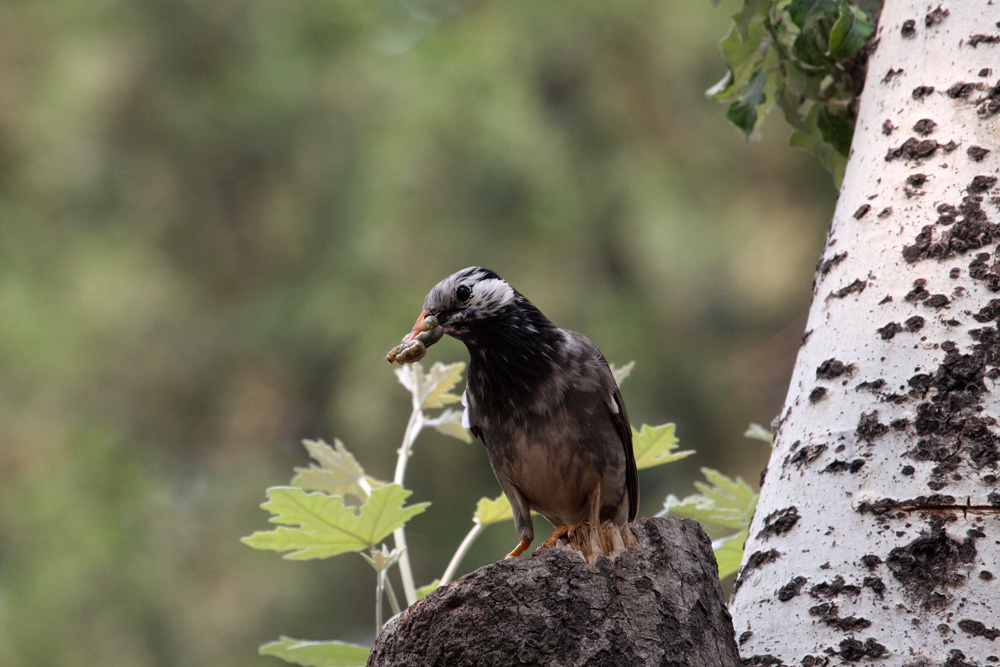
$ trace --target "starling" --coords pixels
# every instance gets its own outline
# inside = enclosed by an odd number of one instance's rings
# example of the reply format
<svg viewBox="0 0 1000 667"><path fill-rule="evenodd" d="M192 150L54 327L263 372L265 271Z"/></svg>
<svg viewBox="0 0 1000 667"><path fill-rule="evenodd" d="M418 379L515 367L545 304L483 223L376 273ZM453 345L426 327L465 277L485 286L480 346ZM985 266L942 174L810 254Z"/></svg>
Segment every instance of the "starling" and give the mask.
<svg viewBox="0 0 1000 667"><path fill-rule="evenodd" d="M409 362L421 358L428 347L445 333L465 343L470 356L467 383L462 399L465 410L462 423L485 445L492 469L511 505L520 542L507 558L521 555L534 538L531 510L537 511L558 528L546 544L583 522L595 527L608 520L619 526L637 517L638 483L630 423L619 388L603 355L585 335L557 327L527 299L491 270L471 266L444 279L430 291L413 331L387 357L389 361Z"/></svg>

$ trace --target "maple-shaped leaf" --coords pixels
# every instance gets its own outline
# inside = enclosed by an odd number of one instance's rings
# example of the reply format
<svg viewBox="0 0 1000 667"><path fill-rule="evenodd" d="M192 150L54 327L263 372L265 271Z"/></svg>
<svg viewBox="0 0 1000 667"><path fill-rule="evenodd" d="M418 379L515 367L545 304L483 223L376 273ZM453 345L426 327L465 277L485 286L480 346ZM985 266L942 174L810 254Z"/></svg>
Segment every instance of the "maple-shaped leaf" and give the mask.
<svg viewBox="0 0 1000 667"><path fill-rule="evenodd" d="M440 579L435 579L430 583L416 590L417 599L423 599L426 595L435 590L440 586Z"/></svg>
<svg viewBox="0 0 1000 667"><path fill-rule="evenodd" d="M674 516L692 518L702 522L742 531L747 529L758 499L758 494L740 477L733 479L713 469L701 468L702 472L709 484L697 480L694 484L699 493L680 500L674 495L667 496L664 506L664 512Z"/></svg>
<svg viewBox="0 0 1000 667"><path fill-rule="evenodd" d="M363 646L333 641L302 641L283 636L279 640L262 645L259 649L259 653L280 658L288 662L309 667L365 667L371 650Z"/></svg>
<svg viewBox="0 0 1000 667"><path fill-rule="evenodd" d="M454 410L449 408L440 413L436 418L425 420L425 424L433 427L440 432L468 443L472 443L472 437L468 430L462 424L462 411Z"/></svg>
<svg viewBox="0 0 1000 667"><path fill-rule="evenodd" d="M296 487L271 487L267 492L269 500L260 506L272 513L271 522L283 525L271 531L259 531L241 540L252 548L291 552L283 557L298 560L321 558L371 548L412 517L424 511L430 503L421 503L404 507L404 502L413 493L396 484L389 484L373 491L360 507L355 508L345 505L343 497L318 492L310 493Z"/></svg>
<svg viewBox="0 0 1000 667"><path fill-rule="evenodd" d="M479 500L474 514L473 519L476 523L486 526L504 521L513 519L513 514L511 506L506 496L502 492L497 498L491 499L484 497Z"/></svg>
<svg viewBox="0 0 1000 667"><path fill-rule="evenodd" d="M719 570L719 578L722 579L738 571L741 563L745 544L749 530L745 529L726 538L713 541L713 548Z"/></svg>
<svg viewBox="0 0 1000 667"><path fill-rule="evenodd" d="M635 361L634 360L620 367L617 367L613 364L609 364L610 369L617 384L620 386L625 379L630 375L635 365Z"/></svg>
<svg viewBox="0 0 1000 667"><path fill-rule="evenodd" d="M364 470L339 439L335 439L333 447L323 441L302 440L304 446L314 461L308 468L295 468L296 475L291 481L291 485L307 491L320 491L334 495L354 495L360 503L375 489L384 486L385 482L377 480L365 474Z"/></svg>
<svg viewBox="0 0 1000 667"><path fill-rule="evenodd" d="M675 435L675 424L669 423L657 426L651 426L643 424L639 432L632 427L633 441L633 448L637 469L643 469L679 460L695 453L693 450L688 450L676 452L678 440Z"/></svg>
<svg viewBox="0 0 1000 667"><path fill-rule="evenodd" d="M421 364L417 363L409 364L395 370L399 380L415 397L418 405L424 409L432 409L444 407L461 400L459 395L449 392L460 381L465 365L464 361L446 365L436 362L428 372L424 372Z"/></svg>

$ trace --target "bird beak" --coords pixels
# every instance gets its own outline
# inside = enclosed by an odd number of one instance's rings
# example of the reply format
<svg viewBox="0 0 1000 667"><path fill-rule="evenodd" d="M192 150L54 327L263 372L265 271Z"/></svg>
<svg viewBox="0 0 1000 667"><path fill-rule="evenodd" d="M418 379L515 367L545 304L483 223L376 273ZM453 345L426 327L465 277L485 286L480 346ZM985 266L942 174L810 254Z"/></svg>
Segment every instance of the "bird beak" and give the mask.
<svg viewBox="0 0 1000 667"><path fill-rule="evenodd" d="M426 309L420 313L412 330L405 340L413 340L421 331L422 326L427 313Z"/></svg>

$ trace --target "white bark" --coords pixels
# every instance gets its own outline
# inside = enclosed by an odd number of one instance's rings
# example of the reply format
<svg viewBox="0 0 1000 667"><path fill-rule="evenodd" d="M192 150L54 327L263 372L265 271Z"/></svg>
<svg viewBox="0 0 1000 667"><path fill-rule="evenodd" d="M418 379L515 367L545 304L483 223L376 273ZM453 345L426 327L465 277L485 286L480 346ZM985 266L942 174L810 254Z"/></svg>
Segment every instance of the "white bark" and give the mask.
<svg viewBox="0 0 1000 667"><path fill-rule="evenodd" d="M849 164L817 277L806 336L798 358L731 607L745 665L990 665L1000 652L1000 508L997 479L1000 403L994 390L1000 370L1000 291L1000 197L1000 43L974 35L1000 36L1000 2L965 0L929 5L923 0L887 0L880 18L877 49L871 57Z"/></svg>

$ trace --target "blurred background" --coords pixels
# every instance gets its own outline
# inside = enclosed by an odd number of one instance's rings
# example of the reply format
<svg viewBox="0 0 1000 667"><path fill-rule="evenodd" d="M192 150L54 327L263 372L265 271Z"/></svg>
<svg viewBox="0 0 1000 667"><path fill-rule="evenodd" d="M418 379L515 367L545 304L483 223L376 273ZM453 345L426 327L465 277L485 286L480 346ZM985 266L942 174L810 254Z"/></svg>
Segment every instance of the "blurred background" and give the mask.
<svg viewBox="0 0 1000 667"><path fill-rule="evenodd" d="M0 5L0 664L7 666L278 665L281 661L256 656L257 645L283 634L306 639L372 640L373 572L357 555L295 563L240 545L239 537L269 526L260 505L266 486L285 484L306 460L301 438L341 439L373 476L390 479L410 404L383 355L409 330L431 285L473 263L495 269L558 324L587 333L613 363L637 362L623 390L634 424L676 421L682 446L699 452L683 462L642 472L641 516L656 513L667 494L688 495L702 465L756 482L769 454L762 443L741 437L749 421L768 425L783 401L835 192L815 159L786 147L787 129L776 116L767 121L761 142L747 143L703 91L725 74L717 49L736 2L487 2L439 0L308 2L227 0L23 0ZM438 577L469 526L476 499L500 493L482 449L427 431L417 443L406 486L434 506L408 524L408 536L419 585ZM511 523L489 528L463 564L462 573L497 559L516 542ZM426 362L466 360L465 348L449 339L434 347Z"/></svg>

